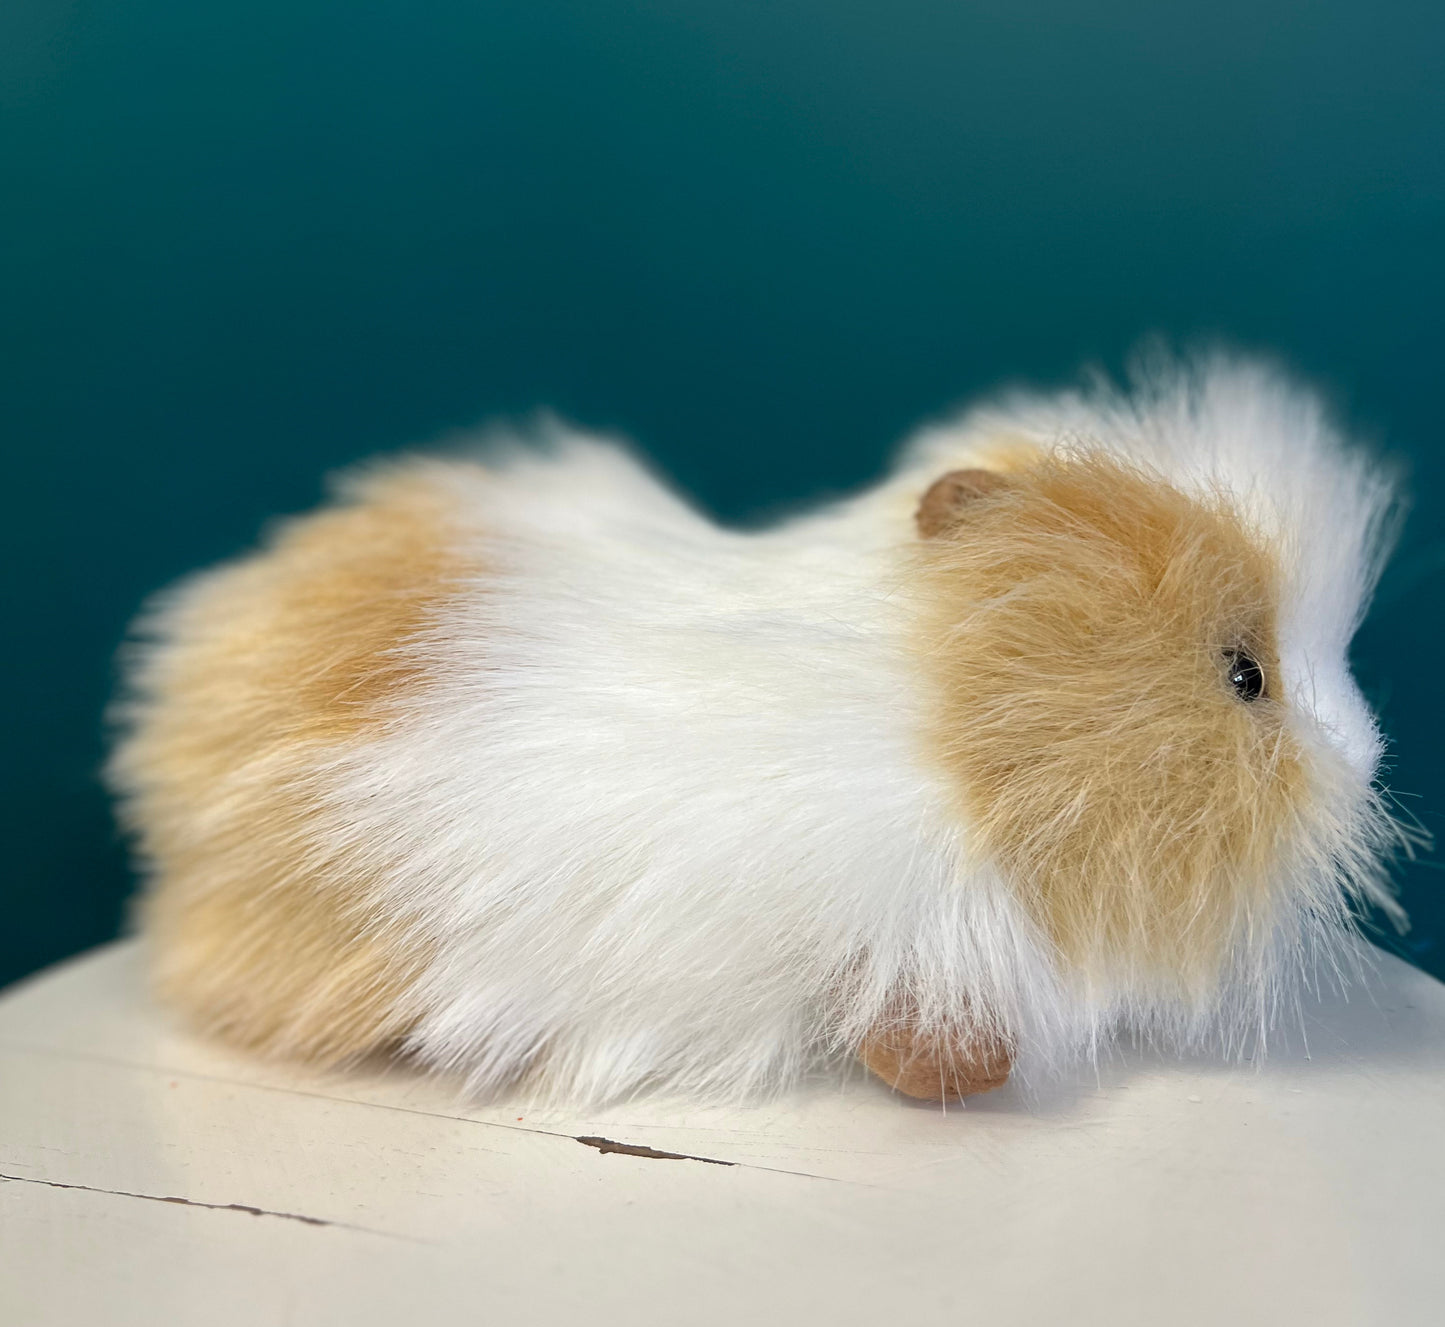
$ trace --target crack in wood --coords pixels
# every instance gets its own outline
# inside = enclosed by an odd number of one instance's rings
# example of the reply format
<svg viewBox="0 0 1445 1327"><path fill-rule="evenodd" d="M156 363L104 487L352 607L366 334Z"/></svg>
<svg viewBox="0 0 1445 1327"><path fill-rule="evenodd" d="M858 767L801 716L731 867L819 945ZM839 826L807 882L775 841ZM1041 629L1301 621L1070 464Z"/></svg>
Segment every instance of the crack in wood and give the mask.
<svg viewBox="0 0 1445 1327"><path fill-rule="evenodd" d="M0 1173L0 1182L31 1184L56 1189L123 1197L152 1202L218 1211L238 1212L257 1217L270 1217L298 1222L311 1226L344 1229L393 1238L407 1238L393 1233L303 1214L263 1208L243 1203L213 1203L177 1196L148 1194L4 1173Z"/></svg>
<svg viewBox="0 0 1445 1327"><path fill-rule="evenodd" d="M574 1136L576 1141L605 1155L611 1153L655 1159L691 1160L713 1165L734 1166L736 1162L701 1156L664 1151L641 1145L618 1142L601 1136Z"/></svg>
<svg viewBox="0 0 1445 1327"><path fill-rule="evenodd" d="M107 1054L36 1045L0 1039L0 1050L105 1064L132 1071L276 1094L436 1120L442 1120L489 1129L579 1141L578 1137L561 1131L379 1101L275 1083L204 1073L171 1065L157 1065ZM666 1158L692 1159L766 1173L785 1175L837 1184L874 1188L880 1187L864 1181L748 1161L727 1161L674 1153L651 1153ZM852 1149L827 1149L848 1152Z"/></svg>

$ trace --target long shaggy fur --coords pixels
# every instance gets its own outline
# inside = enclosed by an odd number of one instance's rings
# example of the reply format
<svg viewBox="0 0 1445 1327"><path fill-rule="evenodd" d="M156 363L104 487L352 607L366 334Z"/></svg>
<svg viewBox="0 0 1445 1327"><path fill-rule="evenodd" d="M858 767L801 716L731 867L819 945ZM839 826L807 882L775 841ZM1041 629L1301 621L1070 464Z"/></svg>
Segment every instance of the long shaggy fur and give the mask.
<svg viewBox="0 0 1445 1327"><path fill-rule="evenodd" d="M1033 1080L1129 1029L1182 1046L1267 1029L1306 973L1348 960L1353 905L1388 901L1377 859L1395 832L1372 785L1381 744L1344 654L1377 573L1393 495L1387 475L1333 433L1314 398L1258 364L1215 361L1154 367L1127 395L1105 386L1052 398L1016 396L920 434L886 482L859 497L760 533L721 530L674 497L614 444L561 429L474 460L409 461L351 482L334 510L294 526L254 557L194 581L160 602L147 620L111 774L152 875L147 908L163 989L204 1026L263 1050L336 1062L396 1043L486 1093L523 1079L546 1096L597 1100L656 1086L709 1097L776 1090L825 1057L871 1044L989 1046L991 1082L1003 1051ZM933 480L964 467L1001 477L933 538L919 539L912 518ZM1222 659L1244 648L1263 665L1268 694L1251 705L1230 691Z"/></svg>

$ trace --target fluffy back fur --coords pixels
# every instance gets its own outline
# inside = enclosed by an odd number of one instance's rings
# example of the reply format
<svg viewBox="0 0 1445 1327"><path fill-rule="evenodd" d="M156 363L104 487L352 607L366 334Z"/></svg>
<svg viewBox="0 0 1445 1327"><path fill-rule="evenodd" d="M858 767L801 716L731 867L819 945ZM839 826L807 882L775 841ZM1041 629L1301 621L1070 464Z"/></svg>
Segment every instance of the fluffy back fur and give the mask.
<svg viewBox="0 0 1445 1327"><path fill-rule="evenodd" d="M1314 399L1259 366L1218 361L1156 370L1133 391L1014 398L920 434L891 478L867 494L765 532L721 530L672 496L615 445L554 428L534 443L471 460L407 462L351 483L337 510L294 526L257 556L182 586L150 614L112 772L152 876L147 910L164 990L203 1025L271 1052L340 1061L397 1042L485 1093L524 1078L545 1095L597 1100L658 1086L706 1096L758 1094L889 1028L1007 1048L1026 1078L1050 1071L1129 1026L1182 1044L1266 1027L1303 970L1348 955L1352 901L1386 899L1376 861L1391 828L1372 785L1380 743L1344 656L1376 573L1392 495L1387 477L1333 434ZM1004 477L937 537L920 541L912 518L934 479L965 466ZM1230 690L1222 659L1245 646L1264 668L1268 694L1248 704ZM324 607L297 616L301 584Z"/></svg>

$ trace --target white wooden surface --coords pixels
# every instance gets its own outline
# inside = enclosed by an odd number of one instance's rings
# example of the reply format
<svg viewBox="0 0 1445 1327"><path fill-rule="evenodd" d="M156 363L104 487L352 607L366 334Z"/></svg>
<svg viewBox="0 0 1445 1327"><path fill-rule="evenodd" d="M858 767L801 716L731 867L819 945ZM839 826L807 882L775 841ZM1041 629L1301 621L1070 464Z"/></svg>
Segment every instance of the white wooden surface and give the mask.
<svg viewBox="0 0 1445 1327"><path fill-rule="evenodd" d="M907 1104L858 1075L818 1083L786 1100L748 1110L699 1109L655 1100L584 1115L533 1110L524 1102L467 1110L446 1086L401 1073L330 1079L248 1061L175 1032L142 998L135 948L117 944L55 970L0 997L0 1324L20 1325L313 1324L953 1324L1433 1324L1445 1321L1445 985L1384 956L1371 992L1309 1011L1309 1051L1278 1052L1263 1069L1129 1057L1031 1107L1009 1089L950 1112ZM730 1164L606 1153L578 1138L596 1137Z"/></svg>

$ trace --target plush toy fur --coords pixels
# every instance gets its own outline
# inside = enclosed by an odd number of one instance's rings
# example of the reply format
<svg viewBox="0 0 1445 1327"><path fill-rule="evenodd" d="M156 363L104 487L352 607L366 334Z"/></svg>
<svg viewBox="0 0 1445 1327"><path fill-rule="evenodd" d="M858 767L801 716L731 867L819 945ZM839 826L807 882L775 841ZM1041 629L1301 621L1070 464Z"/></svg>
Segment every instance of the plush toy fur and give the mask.
<svg viewBox="0 0 1445 1327"><path fill-rule="evenodd" d="M160 990L203 1028L263 1052L336 1064L397 1046L487 1093L522 1078L548 1096L598 1100L657 1086L713 1097L776 1090L824 1056L847 1050L912 1095L955 1096L1050 1071L1128 1028L1181 1047L1264 1032L1305 974L1351 954L1350 908L1362 899L1390 906L1376 858L1395 832L1372 782L1382 748L1344 657L1378 569L1393 494L1387 475L1336 436L1313 398L1259 365L1214 360L1155 369L1128 397L1104 387L1048 398L1017 396L922 433L880 487L816 513L755 533L719 529L672 495L614 444L561 429L476 459L410 459L351 475L331 508L281 527L261 553L196 577L162 598L146 619L111 773L152 878L144 910ZM1260 665L1264 694L1246 700L1229 684L1229 663L1243 653Z"/></svg>

